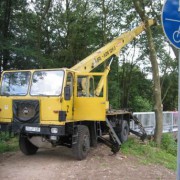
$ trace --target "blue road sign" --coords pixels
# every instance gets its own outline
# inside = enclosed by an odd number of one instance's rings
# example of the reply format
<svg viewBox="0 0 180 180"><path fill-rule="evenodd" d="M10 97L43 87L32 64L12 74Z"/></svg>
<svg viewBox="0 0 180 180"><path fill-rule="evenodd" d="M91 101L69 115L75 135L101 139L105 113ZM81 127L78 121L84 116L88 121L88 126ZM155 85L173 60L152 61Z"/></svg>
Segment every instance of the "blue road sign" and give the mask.
<svg viewBox="0 0 180 180"><path fill-rule="evenodd" d="M162 22L164 31L166 35L169 40L176 48L180 49L180 0L166 0L166 2L164 4L162 11Z"/></svg>

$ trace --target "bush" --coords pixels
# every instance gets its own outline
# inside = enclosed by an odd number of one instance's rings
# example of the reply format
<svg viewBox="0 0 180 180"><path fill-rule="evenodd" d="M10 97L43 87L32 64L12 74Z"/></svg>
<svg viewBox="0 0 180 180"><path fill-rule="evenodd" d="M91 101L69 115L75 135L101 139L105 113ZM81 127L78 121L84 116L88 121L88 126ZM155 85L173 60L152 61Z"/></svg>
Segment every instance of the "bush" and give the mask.
<svg viewBox="0 0 180 180"><path fill-rule="evenodd" d="M16 151L18 148L18 138L16 137L11 137L13 136L9 133L0 133L0 153L2 153L10 151Z"/></svg>
<svg viewBox="0 0 180 180"><path fill-rule="evenodd" d="M162 135L161 149L162 149L171 154L175 156L177 155L177 144L172 134L171 134L166 133Z"/></svg>
<svg viewBox="0 0 180 180"><path fill-rule="evenodd" d="M11 137L11 134L7 132L6 133L2 132L4 133L0 133L0 142L8 141Z"/></svg>

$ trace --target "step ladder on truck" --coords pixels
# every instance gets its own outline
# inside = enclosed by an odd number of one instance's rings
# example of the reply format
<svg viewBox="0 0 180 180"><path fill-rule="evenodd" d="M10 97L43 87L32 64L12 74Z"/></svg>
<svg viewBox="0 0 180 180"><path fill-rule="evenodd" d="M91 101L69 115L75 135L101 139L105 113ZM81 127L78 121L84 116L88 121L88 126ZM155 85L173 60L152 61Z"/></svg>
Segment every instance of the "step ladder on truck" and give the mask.
<svg viewBox="0 0 180 180"><path fill-rule="evenodd" d="M109 109L109 102L107 96L107 78L114 55L118 56L121 49L146 29L143 22L138 27L121 35L103 47L99 49L87 57L71 68L44 69L22 70L3 71L1 79L0 100L0 131L10 131L19 134L19 145L20 149L24 154L29 155L35 154L40 146L39 141L45 141L50 143L54 146L66 146L71 148L76 159L80 160L85 159L91 146L96 146L98 139L102 141L111 148L114 153L118 152L122 143L126 141L130 132L139 136L144 139L146 134L139 120L130 112L126 110L119 110ZM109 60L111 59L104 72L92 72L96 67ZM141 132L136 132L130 129L130 122L133 121L140 126ZM149 26L154 25L154 20L148 20ZM109 134L109 139L103 137Z"/></svg>

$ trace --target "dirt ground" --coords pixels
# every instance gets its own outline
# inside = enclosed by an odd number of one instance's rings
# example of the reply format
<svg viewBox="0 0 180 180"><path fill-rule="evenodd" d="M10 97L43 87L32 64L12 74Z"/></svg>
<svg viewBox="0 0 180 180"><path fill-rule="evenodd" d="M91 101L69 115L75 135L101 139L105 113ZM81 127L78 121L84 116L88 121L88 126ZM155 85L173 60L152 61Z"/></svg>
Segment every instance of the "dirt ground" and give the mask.
<svg viewBox="0 0 180 180"><path fill-rule="evenodd" d="M132 156L125 157L121 152L115 155L111 155L110 149L103 144L99 144L97 148L92 148L86 160L80 161L76 161L73 157L70 149L64 147L60 147L51 149L42 149L38 151L36 155L30 156L25 156L19 151L11 153L5 153L0 155L0 180L51 180L64 180L68 179L91 180L100 180L104 179L115 180L145 180L143 179L150 180L148 179L157 180L172 180L177 178L175 172L158 165L144 165L140 163L138 159Z"/></svg>

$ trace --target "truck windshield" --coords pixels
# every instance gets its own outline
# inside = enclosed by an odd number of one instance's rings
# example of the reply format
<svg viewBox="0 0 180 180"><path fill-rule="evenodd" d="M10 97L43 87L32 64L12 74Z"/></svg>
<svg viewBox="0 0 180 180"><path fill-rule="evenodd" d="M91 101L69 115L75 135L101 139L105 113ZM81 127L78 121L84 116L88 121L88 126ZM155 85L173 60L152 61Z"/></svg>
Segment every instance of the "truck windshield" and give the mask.
<svg viewBox="0 0 180 180"><path fill-rule="evenodd" d="M28 89L30 78L30 72L5 72L3 75L1 89L1 95L4 96L11 96L16 95L14 96L26 95L28 93Z"/></svg>
<svg viewBox="0 0 180 180"><path fill-rule="evenodd" d="M55 70L57 71L35 71L32 78L32 83L30 93L31 95L44 96L57 96L61 94L62 90L64 74L64 71L60 70Z"/></svg>

